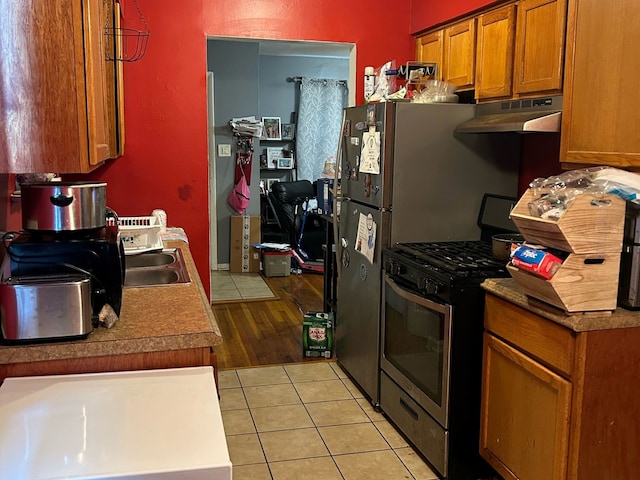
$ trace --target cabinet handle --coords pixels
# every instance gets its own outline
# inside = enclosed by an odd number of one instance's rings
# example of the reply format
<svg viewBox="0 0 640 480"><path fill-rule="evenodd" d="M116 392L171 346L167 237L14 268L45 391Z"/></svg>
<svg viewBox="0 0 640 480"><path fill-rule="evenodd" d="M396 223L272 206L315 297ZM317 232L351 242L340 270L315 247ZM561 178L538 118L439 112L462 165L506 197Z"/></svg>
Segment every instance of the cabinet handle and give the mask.
<svg viewBox="0 0 640 480"><path fill-rule="evenodd" d="M53 205L60 207L65 207L71 204L73 200L73 196L68 196L61 194L58 195L50 197L50 200Z"/></svg>
<svg viewBox="0 0 640 480"><path fill-rule="evenodd" d="M400 398L400 404L415 421L418 421L418 413L402 398Z"/></svg>

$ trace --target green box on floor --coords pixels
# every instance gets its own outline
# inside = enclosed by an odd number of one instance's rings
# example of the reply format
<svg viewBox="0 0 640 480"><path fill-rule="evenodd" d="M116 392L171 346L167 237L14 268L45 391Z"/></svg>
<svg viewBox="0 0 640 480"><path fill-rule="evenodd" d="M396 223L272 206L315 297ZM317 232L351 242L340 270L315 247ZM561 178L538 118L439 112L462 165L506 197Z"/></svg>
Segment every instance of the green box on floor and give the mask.
<svg viewBox="0 0 640 480"><path fill-rule="evenodd" d="M304 315L302 332L303 336L303 353L305 357L316 357L331 358L333 345L333 328L334 320L333 313L315 312L309 312Z"/></svg>

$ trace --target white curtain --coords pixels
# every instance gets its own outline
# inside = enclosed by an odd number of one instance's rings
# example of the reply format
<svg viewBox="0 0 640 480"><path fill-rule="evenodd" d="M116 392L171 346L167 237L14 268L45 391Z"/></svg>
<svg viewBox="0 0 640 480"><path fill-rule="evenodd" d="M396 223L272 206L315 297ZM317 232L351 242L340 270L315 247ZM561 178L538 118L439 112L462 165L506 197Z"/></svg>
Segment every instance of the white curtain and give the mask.
<svg viewBox="0 0 640 480"><path fill-rule="evenodd" d="M342 111L347 105L348 92L345 81L326 79L313 79L303 78L300 87L300 102L296 130L296 146L298 179L306 179L312 182L321 177L325 161L331 156L335 159L336 153L341 132Z"/></svg>

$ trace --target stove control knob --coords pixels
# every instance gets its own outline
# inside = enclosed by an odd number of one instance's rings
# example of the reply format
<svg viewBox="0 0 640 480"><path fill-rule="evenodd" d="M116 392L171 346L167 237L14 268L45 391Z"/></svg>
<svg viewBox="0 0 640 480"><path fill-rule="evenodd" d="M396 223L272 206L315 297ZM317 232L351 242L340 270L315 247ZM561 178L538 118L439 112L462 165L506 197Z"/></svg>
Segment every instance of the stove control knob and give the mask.
<svg viewBox="0 0 640 480"><path fill-rule="evenodd" d="M424 289L426 293L432 295L438 293L439 291L440 284L434 281L430 280L426 280Z"/></svg>
<svg viewBox="0 0 640 480"><path fill-rule="evenodd" d="M401 275L406 272L406 267L403 266L397 262L393 260L388 260L386 268L388 273L391 275Z"/></svg>

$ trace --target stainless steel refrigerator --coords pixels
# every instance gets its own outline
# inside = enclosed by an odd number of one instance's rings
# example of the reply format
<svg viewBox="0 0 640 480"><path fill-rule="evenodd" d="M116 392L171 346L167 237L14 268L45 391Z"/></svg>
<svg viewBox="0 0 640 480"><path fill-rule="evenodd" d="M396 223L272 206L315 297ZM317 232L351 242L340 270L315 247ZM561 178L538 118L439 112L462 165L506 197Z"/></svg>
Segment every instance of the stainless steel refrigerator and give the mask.
<svg viewBox="0 0 640 480"><path fill-rule="evenodd" d="M379 358L382 269L382 250L398 242L462 240L476 240L481 237L477 222L483 193L516 196L520 157L520 138L514 134L453 134L456 126L474 117L476 105L460 104L417 104L402 102L388 102L346 108L342 135L340 216L336 252L339 268L336 309L336 357L339 364L369 397L374 406L379 404Z"/></svg>

